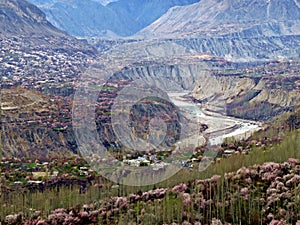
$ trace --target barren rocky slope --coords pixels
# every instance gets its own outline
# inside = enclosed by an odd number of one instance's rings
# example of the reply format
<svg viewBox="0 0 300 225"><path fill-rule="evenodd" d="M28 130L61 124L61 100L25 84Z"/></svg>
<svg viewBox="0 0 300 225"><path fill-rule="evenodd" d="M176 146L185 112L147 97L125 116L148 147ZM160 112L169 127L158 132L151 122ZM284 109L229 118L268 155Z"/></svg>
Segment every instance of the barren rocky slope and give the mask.
<svg viewBox="0 0 300 225"><path fill-rule="evenodd" d="M278 35L284 35L299 34L299 24L300 14L299 3L295 0L288 0L284 1L272 0L268 1L262 0L257 0L253 1L247 0L231 0L227 1L211 0L213 1L205 0L191 5L180 7L173 7L164 15L141 32L146 34L158 36L171 35L190 35L196 37L200 35L214 36L240 32L244 30L252 30L267 36Z"/></svg>
<svg viewBox="0 0 300 225"><path fill-rule="evenodd" d="M197 3L187 6L171 8L167 13L149 26L139 32L140 36L148 37L172 39L172 40L198 52L209 52L215 55L225 57L230 60L239 61L252 61L276 59L284 57L299 57L300 50L300 42L299 38L300 32L299 22L300 14L299 2L296 0L281 1L275 0L266 1L260 0L251 1L247 0L212 1L204 0Z"/></svg>

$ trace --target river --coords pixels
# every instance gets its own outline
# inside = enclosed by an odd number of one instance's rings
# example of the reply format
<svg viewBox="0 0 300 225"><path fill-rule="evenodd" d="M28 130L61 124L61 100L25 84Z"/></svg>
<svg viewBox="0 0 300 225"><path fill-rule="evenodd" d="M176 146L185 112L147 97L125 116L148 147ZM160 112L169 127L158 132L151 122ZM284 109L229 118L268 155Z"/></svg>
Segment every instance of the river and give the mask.
<svg viewBox="0 0 300 225"><path fill-rule="evenodd" d="M172 102L178 107L189 114L189 119L192 121L196 121L197 125L203 124L207 124L208 128L205 133L208 138L209 143L212 145L219 145L223 143L226 138L234 138L237 140L245 139L249 137L256 131L261 130L262 126L260 122L252 121L231 117L218 113L214 113L208 112L201 110L201 105L183 97L189 93L185 92L175 93L173 92L168 94Z"/></svg>

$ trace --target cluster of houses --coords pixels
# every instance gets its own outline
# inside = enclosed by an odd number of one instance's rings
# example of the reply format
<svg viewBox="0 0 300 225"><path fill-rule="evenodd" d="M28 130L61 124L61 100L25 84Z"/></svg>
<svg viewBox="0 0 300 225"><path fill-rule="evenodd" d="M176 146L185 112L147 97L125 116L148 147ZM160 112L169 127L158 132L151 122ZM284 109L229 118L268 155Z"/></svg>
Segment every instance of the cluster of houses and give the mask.
<svg viewBox="0 0 300 225"><path fill-rule="evenodd" d="M131 158L133 157L129 154L128 153L125 157L124 155L123 163L128 165L137 167L142 166L148 166L153 163L157 164L161 162L158 160L156 155L147 155L139 156L136 158Z"/></svg>
<svg viewBox="0 0 300 225"><path fill-rule="evenodd" d="M122 161L124 165L128 165L133 167L150 166L154 169L152 170L159 170L167 166L171 163L180 167L193 168L193 162L197 162L199 161L195 158L186 160L177 160L173 162L166 162L162 160L166 157L168 156L166 154L165 157L158 159L157 154L148 154L134 158L129 154L127 154Z"/></svg>
<svg viewBox="0 0 300 225"><path fill-rule="evenodd" d="M33 47L21 38L16 37L1 39L0 42L1 46L0 53L0 69L2 73L2 87L7 87L21 85L29 88L33 88L41 91L45 86L58 85L74 84L76 78L81 74L82 68L87 67L89 59L83 52L77 51L64 50L63 45L58 49L51 49L47 46L42 45Z"/></svg>
<svg viewBox="0 0 300 225"><path fill-rule="evenodd" d="M17 187L23 185L35 185L43 184L48 181L55 180L62 178L75 179L81 179L96 174L84 161L78 157L63 159L56 158L54 159L50 159L46 161L36 160L34 162L30 159L19 159L15 158L9 159L4 158L2 161L2 167L1 176L5 179L3 184L11 185Z"/></svg>

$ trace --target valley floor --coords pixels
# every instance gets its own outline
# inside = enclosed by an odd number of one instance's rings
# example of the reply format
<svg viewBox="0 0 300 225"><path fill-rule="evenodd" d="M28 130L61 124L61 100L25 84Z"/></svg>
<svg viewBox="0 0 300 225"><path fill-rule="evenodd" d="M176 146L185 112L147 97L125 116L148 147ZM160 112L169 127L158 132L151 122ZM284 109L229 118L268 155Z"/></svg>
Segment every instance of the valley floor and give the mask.
<svg viewBox="0 0 300 225"><path fill-rule="evenodd" d="M196 121L200 124L205 124L209 127L205 131L209 138L208 139L211 145L221 145L226 138L233 138L238 141L239 140L246 139L250 137L254 132L260 130L262 126L261 122L259 122L230 117L224 115L226 112L226 108L225 103L215 107L221 108L221 112L215 112L209 111L201 104L197 104L193 102L188 98L183 98L190 93L184 92L180 93L168 93L169 96L172 102L182 110L187 111L188 115L186 116L190 117L191 121ZM223 110L223 116L222 114Z"/></svg>

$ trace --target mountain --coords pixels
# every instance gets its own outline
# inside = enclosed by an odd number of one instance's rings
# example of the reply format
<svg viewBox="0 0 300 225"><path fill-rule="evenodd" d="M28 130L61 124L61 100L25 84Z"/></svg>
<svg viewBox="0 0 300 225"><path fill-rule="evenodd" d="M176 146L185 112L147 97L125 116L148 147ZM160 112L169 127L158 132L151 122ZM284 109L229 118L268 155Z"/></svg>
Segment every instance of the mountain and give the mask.
<svg viewBox="0 0 300 225"><path fill-rule="evenodd" d="M95 0L87 0L83 1L79 0L72 0L68 1L58 0L29 0L33 3L37 5L40 9L44 11L48 19L56 26L72 35L76 36L87 37L85 36L93 37L106 36L110 37L115 36L130 36L151 23L167 12L170 7L189 4L199 1L197 0L166 0L162 1L158 0L151 1L133 0L129 0L109 1L110 3L104 6L103 1Z"/></svg>
<svg viewBox="0 0 300 225"><path fill-rule="evenodd" d="M54 115L55 111L50 107L57 107L57 105L63 103L51 102L49 96L33 90L19 88L2 89L1 94L1 116L2 140L3 156L8 157L25 157L37 158L64 155L73 155L76 148L76 142L72 133L72 129L66 129L63 131L58 131L46 125L42 121L35 119L42 116L46 119L45 113L49 113L54 119L58 119Z"/></svg>
<svg viewBox="0 0 300 225"><path fill-rule="evenodd" d="M59 115L70 100L66 97L61 97L57 95L69 95L74 90L74 83L85 69L89 66L88 62L96 55L96 50L82 41L68 35L51 24L41 10L32 4L24 0L0 0L0 44L1 48L0 55L1 87L0 97L1 101L0 113L1 117L1 131L2 142L0 148L4 156L23 156L38 157L58 155L72 155L76 150L76 144L72 134L71 126L65 126L71 123L70 119ZM62 127L67 128L62 131ZM46 113L50 115L41 115Z"/></svg>
<svg viewBox="0 0 300 225"><path fill-rule="evenodd" d="M65 32L54 26L47 19L45 14L36 6L25 0L0 0L0 38L1 48L4 49L2 53L6 54L6 48L10 47L13 50L17 51L22 49L26 52L37 48L44 49L48 51L51 49L54 51L69 51L73 53L79 51L83 53L83 55L94 55L96 52L94 48L80 40L77 39L69 35ZM16 49L21 46L21 49Z"/></svg>
<svg viewBox="0 0 300 225"><path fill-rule="evenodd" d="M182 34L191 36L208 35L219 35L232 33L251 28L253 29L260 25L260 31L264 31L262 28L268 29L270 30L265 30L265 35L284 34L293 34L300 33L300 27L299 23L300 17L300 10L296 0L287 0L283 1L277 0L231 0L227 1L213 0L202 0L201 2L188 6L171 8L168 12L148 27L144 29L141 33L157 35L157 36ZM265 28L261 26L265 24Z"/></svg>
<svg viewBox="0 0 300 225"><path fill-rule="evenodd" d="M18 35L22 34L24 35L39 34L43 34L60 36L64 36L65 33L53 26L46 18L45 14L41 11L40 11L38 7L23 0L0 0L0 34L5 36L10 35Z"/></svg>
<svg viewBox="0 0 300 225"><path fill-rule="evenodd" d="M300 3L295 0L287 0L283 1L277 0L230 0L226 1L220 0L202 0L201 2L186 6L172 8L160 18L137 34L144 37L155 37L171 39L177 39L176 42L199 52L207 52L236 61L261 60L266 60L290 57L299 57L300 51Z"/></svg>
<svg viewBox="0 0 300 225"><path fill-rule="evenodd" d="M149 25L157 19L164 14L171 8L175 6L182 6L191 4L200 1L198 0L163 0L165 1L157 0L119 0L119 1L108 4L108 8L112 9L115 12L122 18L129 18L136 23L135 27L128 27L130 30L130 34L134 34L143 28Z"/></svg>
<svg viewBox="0 0 300 225"><path fill-rule="evenodd" d="M104 6L98 2L91 0L87 0L83 1L79 0L72 0L68 1L50 1L46 4L33 1L35 3L46 13L48 19L56 26L74 36L115 36L114 33L118 32L118 35L127 35L127 30L124 26L125 23L129 26L135 26L130 19L124 18L120 19L117 14L108 8Z"/></svg>

